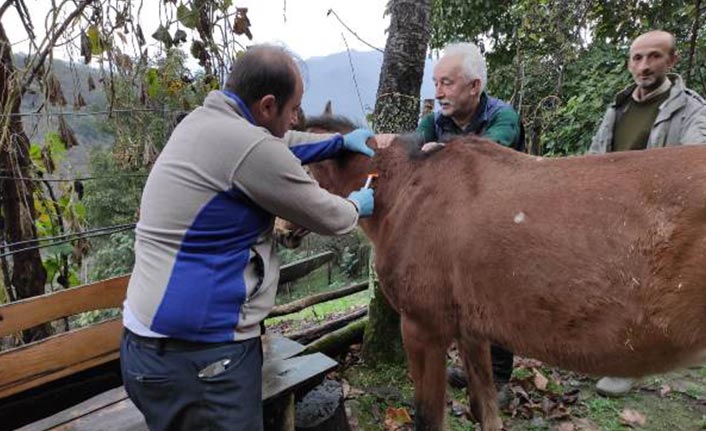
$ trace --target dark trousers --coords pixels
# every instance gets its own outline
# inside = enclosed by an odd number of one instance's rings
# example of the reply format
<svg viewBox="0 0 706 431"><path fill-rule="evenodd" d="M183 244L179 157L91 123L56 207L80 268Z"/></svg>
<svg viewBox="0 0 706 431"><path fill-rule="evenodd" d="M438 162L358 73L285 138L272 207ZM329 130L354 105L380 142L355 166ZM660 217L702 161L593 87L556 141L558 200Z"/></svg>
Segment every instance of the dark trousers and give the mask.
<svg viewBox="0 0 706 431"><path fill-rule="evenodd" d="M513 353L499 346L491 345L491 354L492 368L494 381L496 385L502 385L508 383L512 374L514 357Z"/></svg>
<svg viewBox="0 0 706 431"><path fill-rule="evenodd" d="M259 431L263 430L262 405L262 349L259 337L245 341L224 343L196 343L170 339L160 339L141 337L126 330L121 345L121 367L124 386L130 398L145 417L148 426L151 431Z"/></svg>

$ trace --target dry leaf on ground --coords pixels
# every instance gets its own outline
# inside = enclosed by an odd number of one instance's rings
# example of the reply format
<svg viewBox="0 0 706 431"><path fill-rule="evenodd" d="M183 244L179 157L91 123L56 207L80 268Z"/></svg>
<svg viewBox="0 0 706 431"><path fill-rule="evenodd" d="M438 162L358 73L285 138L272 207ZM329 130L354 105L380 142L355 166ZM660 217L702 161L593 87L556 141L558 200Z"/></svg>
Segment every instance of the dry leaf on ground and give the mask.
<svg viewBox="0 0 706 431"><path fill-rule="evenodd" d="M548 380L539 370L535 369L533 369L534 377L534 384L537 389L541 391L545 391L547 387L548 381Z"/></svg>
<svg viewBox="0 0 706 431"><path fill-rule="evenodd" d="M594 423L588 419L584 418L578 418L580 419L575 419L576 431L600 431L599 427Z"/></svg>
<svg viewBox="0 0 706 431"><path fill-rule="evenodd" d="M554 429L553 427L553 431L575 431L576 429L575 425L571 422L567 421L566 422L562 422L558 424Z"/></svg>
<svg viewBox="0 0 706 431"><path fill-rule="evenodd" d="M624 409L620 414L619 419L620 423L627 426L634 428L644 426L646 422L645 416L637 411L632 409Z"/></svg>
<svg viewBox="0 0 706 431"><path fill-rule="evenodd" d="M671 387L668 385L665 384L661 386L660 387L658 391L658 395L663 398L664 397L671 393L672 391Z"/></svg>
<svg viewBox="0 0 706 431"><path fill-rule="evenodd" d="M412 424L412 420L406 408L400 408L388 407L385 414L384 427L384 431L400 431L408 429L407 425Z"/></svg>

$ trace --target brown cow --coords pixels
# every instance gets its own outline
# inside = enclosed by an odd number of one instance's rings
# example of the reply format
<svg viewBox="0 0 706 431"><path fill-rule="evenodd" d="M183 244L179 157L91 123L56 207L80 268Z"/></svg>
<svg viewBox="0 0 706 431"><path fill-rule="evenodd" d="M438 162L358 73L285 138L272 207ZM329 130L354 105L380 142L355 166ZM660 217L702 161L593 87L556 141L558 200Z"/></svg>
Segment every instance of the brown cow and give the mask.
<svg viewBox="0 0 706 431"><path fill-rule="evenodd" d="M375 265L383 292L401 316L403 338L415 387L416 430L441 430L444 414L445 354L452 341L457 341L469 378L469 396L472 411L485 431L501 429L491 370L490 347L491 342L557 366L589 374L637 377L701 362L706 352L706 146L692 146L592 156L549 159L524 155L478 137L462 137L430 155L416 156L404 138L377 152L374 160L358 155L311 165L311 172L324 188L343 196L361 187L368 172L377 171L374 216L359 223L377 250Z"/></svg>

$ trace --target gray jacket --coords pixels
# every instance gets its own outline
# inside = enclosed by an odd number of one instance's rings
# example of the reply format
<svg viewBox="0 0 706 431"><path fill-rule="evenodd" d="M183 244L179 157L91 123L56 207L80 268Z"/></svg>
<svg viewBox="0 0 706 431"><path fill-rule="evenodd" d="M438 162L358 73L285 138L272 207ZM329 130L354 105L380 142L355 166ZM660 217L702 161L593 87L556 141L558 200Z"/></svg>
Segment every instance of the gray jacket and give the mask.
<svg viewBox="0 0 706 431"><path fill-rule="evenodd" d="M668 77L672 83L669 96L659 108L659 112L651 130L647 145L647 149L669 146L700 144L706 143L706 101L695 92L685 87L680 76L676 74L669 74ZM613 133L616 120L619 114L618 108L626 102L636 86L632 85L621 92L617 95L614 103L609 107L604 116L600 126L593 138L589 153L606 153L612 150Z"/></svg>

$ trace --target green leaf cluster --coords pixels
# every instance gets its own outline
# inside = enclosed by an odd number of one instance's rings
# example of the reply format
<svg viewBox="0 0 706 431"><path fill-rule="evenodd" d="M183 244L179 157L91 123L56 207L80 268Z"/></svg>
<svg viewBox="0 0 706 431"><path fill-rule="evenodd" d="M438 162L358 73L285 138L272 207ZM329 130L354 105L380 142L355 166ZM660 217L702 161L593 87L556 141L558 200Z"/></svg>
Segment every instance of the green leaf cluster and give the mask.
<svg viewBox="0 0 706 431"><path fill-rule="evenodd" d="M631 83L631 77L624 68L630 43L638 35L651 29L663 29L674 33L682 59L677 68L689 87L702 94L706 94L706 30L694 24L706 22L706 5L697 10L694 1L678 0L611 0L599 2L588 0L503 0L492 2L485 0L434 0L431 49L440 49L448 43L456 41L473 41L483 49L488 65L488 92L509 102L521 113L527 132L527 143L535 153L549 155L577 154L586 150L608 104L616 93ZM693 29L697 29L697 37L692 39Z"/></svg>

